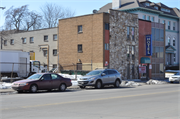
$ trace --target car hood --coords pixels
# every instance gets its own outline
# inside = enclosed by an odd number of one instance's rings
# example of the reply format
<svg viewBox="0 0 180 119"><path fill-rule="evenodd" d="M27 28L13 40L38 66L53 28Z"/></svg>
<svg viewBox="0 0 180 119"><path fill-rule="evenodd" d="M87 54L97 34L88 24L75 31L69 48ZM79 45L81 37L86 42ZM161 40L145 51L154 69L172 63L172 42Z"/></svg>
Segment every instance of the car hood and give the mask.
<svg viewBox="0 0 180 119"><path fill-rule="evenodd" d="M25 80L21 80L13 82L14 83L28 83L39 80L37 79L32 80L28 79L23 79Z"/></svg>
<svg viewBox="0 0 180 119"><path fill-rule="evenodd" d="M85 75L85 76L78 78L81 79L85 79L97 77L100 75Z"/></svg>

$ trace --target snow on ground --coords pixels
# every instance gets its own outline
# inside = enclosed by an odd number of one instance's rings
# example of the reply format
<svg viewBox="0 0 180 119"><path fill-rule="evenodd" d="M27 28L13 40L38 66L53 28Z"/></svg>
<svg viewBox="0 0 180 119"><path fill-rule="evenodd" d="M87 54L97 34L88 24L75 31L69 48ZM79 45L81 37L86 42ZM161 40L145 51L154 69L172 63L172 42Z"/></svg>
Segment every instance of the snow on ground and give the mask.
<svg viewBox="0 0 180 119"><path fill-rule="evenodd" d="M73 75L65 74L57 73L60 75L65 78L76 79L80 78L81 77L83 76L81 75Z"/></svg>
<svg viewBox="0 0 180 119"><path fill-rule="evenodd" d="M4 83L0 83L0 89L10 89L12 84L13 83L8 83L2 82Z"/></svg>
<svg viewBox="0 0 180 119"><path fill-rule="evenodd" d="M164 84L169 83L167 81L163 81L150 79L150 80L145 83L150 85L153 84Z"/></svg>

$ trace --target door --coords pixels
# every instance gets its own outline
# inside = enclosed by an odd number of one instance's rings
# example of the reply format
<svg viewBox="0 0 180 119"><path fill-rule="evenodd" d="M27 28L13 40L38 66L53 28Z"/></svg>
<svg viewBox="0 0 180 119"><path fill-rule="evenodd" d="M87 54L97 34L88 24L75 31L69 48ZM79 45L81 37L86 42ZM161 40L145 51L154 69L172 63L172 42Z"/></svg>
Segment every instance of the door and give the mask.
<svg viewBox="0 0 180 119"><path fill-rule="evenodd" d="M109 78L108 79L108 83L114 83L116 79L116 72L112 70L108 70Z"/></svg>
<svg viewBox="0 0 180 119"><path fill-rule="evenodd" d="M62 82L62 77L58 76L60 75L55 74L51 74L52 82L52 89L54 89L59 88L59 87Z"/></svg>
<svg viewBox="0 0 180 119"><path fill-rule="evenodd" d="M41 78L39 83L38 84L38 88L41 90L47 90L52 88L52 83L51 74L44 74Z"/></svg>
<svg viewBox="0 0 180 119"><path fill-rule="evenodd" d="M109 79L108 70L104 71L103 73L107 75L103 76L102 75L102 80L104 84L107 84Z"/></svg>

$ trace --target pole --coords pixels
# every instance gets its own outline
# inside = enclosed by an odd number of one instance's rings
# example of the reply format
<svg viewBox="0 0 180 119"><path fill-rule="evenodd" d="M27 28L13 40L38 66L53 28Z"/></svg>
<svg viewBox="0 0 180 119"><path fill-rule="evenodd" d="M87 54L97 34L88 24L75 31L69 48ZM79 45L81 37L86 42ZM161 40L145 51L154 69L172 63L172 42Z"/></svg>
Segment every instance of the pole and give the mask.
<svg viewBox="0 0 180 119"><path fill-rule="evenodd" d="M49 46L48 44L47 53L47 67L48 65L47 69L49 72Z"/></svg>
<svg viewBox="0 0 180 119"><path fill-rule="evenodd" d="M2 46L3 42L2 35L1 37L1 49L2 51Z"/></svg>
<svg viewBox="0 0 180 119"><path fill-rule="evenodd" d="M12 84L12 79L13 73L14 63L13 63L11 75L11 82Z"/></svg>

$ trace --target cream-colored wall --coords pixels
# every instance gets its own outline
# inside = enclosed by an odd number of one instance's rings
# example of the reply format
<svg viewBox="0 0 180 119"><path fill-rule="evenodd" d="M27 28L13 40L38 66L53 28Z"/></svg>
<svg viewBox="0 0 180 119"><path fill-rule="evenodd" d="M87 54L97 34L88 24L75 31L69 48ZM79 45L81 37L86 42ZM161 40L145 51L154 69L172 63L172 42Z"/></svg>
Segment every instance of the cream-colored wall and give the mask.
<svg viewBox="0 0 180 119"><path fill-rule="evenodd" d="M5 37L3 40L7 40L7 46L4 46L3 44L3 49L14 50L22 50L27 52L34 51L35 53L35 60L37 60L41 62L41 64L47 64L47 56L46 58L43 54L43 50L39 47L39 45L48 44L49 46L49 64L50 68L48 69L51 69L51 67L53 64L57 64L57 57L59 56L53 56L53 49L57 49L57 42L58 38L55 42L53 39L53 34L57 34L58 30L57 28L52 28L48 29L44 29L32 31L17 33L11 34ZM48 42L44 42L44 35L48 35ZM26 38L26 44L24 44L23 45L21 37ZM30 37L34 37L34 43L30 43ZM10 42L11 39L14 39L14 45L11 45Z"/></svg>

